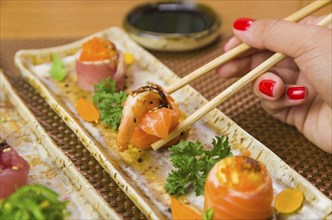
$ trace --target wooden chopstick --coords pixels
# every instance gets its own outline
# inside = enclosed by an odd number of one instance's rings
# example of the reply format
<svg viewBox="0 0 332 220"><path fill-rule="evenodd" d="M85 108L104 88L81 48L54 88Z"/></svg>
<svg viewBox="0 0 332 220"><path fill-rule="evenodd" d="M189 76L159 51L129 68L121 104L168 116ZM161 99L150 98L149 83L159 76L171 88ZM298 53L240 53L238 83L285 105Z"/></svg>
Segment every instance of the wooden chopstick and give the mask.
<svg viewBox="0 0 332 220"><path fill-rule="evenodd" d="M188 84L192 81L196 79L215 68L221 65L243 53L251 48L249 45L243 43L238 46L227 52L194 71L173 84L166 88L165 91L170 94ZM318 0L314 2L303 8L291 15L285 18L285 20L295 22L300 20L321 8L330 3L331 3L331 0Z"/></svg>
<svg viewBox="0 0 332 220"><path fill-rule="evenodd" d="M171 140L177 136L184 130L200 119L222 103L235 93L239 91L258 77L264 73L280 61L285 58L284 54L278 52L273 55L254 69L249 72L213 99L207 103L187 118L176 127L169 135L166 139L161 139L157 141L151 145L154 150L157 150L163 146ZM332 13L327 16L316 24L321 26L325 26L331 23Z"/></svg>

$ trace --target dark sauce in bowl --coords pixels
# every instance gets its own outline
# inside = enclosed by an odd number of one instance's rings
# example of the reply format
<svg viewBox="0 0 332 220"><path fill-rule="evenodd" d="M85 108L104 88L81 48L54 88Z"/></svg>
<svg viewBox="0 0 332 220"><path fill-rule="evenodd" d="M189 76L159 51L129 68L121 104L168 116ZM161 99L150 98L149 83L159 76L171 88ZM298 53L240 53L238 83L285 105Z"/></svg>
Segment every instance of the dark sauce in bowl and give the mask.
<svg viewBox="0 0 332 220"><path fill-rule="evenodd" d="M130 36L142 45L150 49L174 51L187 50L198 48L204 46L214 40L215 40L218 34L220 23L219 19L212 9L204 5L196 3L170 2L161 2L159 3L148 3L137 7L127 14L124 25ZM168 42L163 44L163 46L158 46L158 39L162 42ZM148 43L150 39L152 43Z"/></svg>
<svg viewBox="0 0 332 220"><path fill-rule="evenodd" d="M176 33L187 34L204 31L205 30L211 28L214 22L214 18L200 9L192 5L170 3L166 4L155 5L151 7L143 7L135 13L130 15L128 18L128 22L135 27L142 30L147 31L161 33Z"/></svg>

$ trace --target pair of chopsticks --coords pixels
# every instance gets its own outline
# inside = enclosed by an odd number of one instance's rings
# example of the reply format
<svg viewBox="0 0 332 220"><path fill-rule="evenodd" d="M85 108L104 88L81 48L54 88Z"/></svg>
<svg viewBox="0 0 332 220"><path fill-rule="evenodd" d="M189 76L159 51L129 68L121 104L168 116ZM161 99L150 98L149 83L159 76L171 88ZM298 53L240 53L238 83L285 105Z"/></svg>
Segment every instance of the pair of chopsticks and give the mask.
<svg viewBox="0 0 332 220"><path fill-rule="evenodd" d="M284 54L277 52L265 61L245 75L217 96L203 106L183 121L170 133L166 139L160 139L151 145L154 150L157 150L163 146L182 132L222 103L234 94L243 88L261 75L286 57ZM166 92L171 93L181 88L195 79L196 79L220 65L221 65L241 54L251 48L249 45L243 43L196 70L172 85L166 89ZM318 0L289 16L284 20L296 22L300 20L321 8L331 3L331 0ZM325 26L331 23L332 17L331 13L315 25Z"/></svg>

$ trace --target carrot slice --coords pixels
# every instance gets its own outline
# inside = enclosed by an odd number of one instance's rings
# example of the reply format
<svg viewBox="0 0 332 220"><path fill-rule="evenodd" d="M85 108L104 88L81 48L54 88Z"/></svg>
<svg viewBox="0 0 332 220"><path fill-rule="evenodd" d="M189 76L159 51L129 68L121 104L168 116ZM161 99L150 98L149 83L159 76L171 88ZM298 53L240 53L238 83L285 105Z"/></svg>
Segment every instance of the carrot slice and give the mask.
<svg viewBox="0 0 332 220"><path fill-rule="evenodd" d="M172 216L173 220L183 220L187 219L196 220L202 220L201 215L197 210L190 206L185 204L184 202L179 199L175 198L176 197L171 197L171 206Z"/></svg>
<svg viewBox="0 0 332 220"><path fill-rule="evenodd" d="M79 98L76 102L76 109L79 115L86 121L91 122L95 122L99 120L100 116L100 114L96 107L89 101L82 98Z"/></svg>

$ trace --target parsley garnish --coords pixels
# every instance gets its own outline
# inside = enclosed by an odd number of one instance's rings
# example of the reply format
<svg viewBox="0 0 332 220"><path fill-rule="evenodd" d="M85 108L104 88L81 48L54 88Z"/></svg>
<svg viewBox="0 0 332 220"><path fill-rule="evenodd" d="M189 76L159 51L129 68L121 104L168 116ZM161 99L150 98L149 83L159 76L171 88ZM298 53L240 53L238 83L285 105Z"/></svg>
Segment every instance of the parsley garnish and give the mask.
<svg viewBox="0 0 332 220"><path fill-rule="evenodd" d="M202 145L199 141L194 142L188 141L181 142L174 146L170 148L171 153L170 155L171 161L175 169L169 175L166 183L165 188L168 194L178 196L186 194L190 186L192 186L197 196L202 195L204 191L204 187L206 179L208 173L215 163L224 158L232 155L229 143L228 142L228 137L219 136L221 137L215 137L212 142L213 148L211 151L205 150Z"/></svg>
<svg viewBox="0 0 332 220"><path fill-rule="evenodd" d="M93 102L97 107L100 113L101 117L101 122L107 126L117 130L120 124L122 116L123 104L126 99L127 95L124 91L116 92L115 82L109 79L105 79L99 83L94 85L94 89Z"/></svg>

